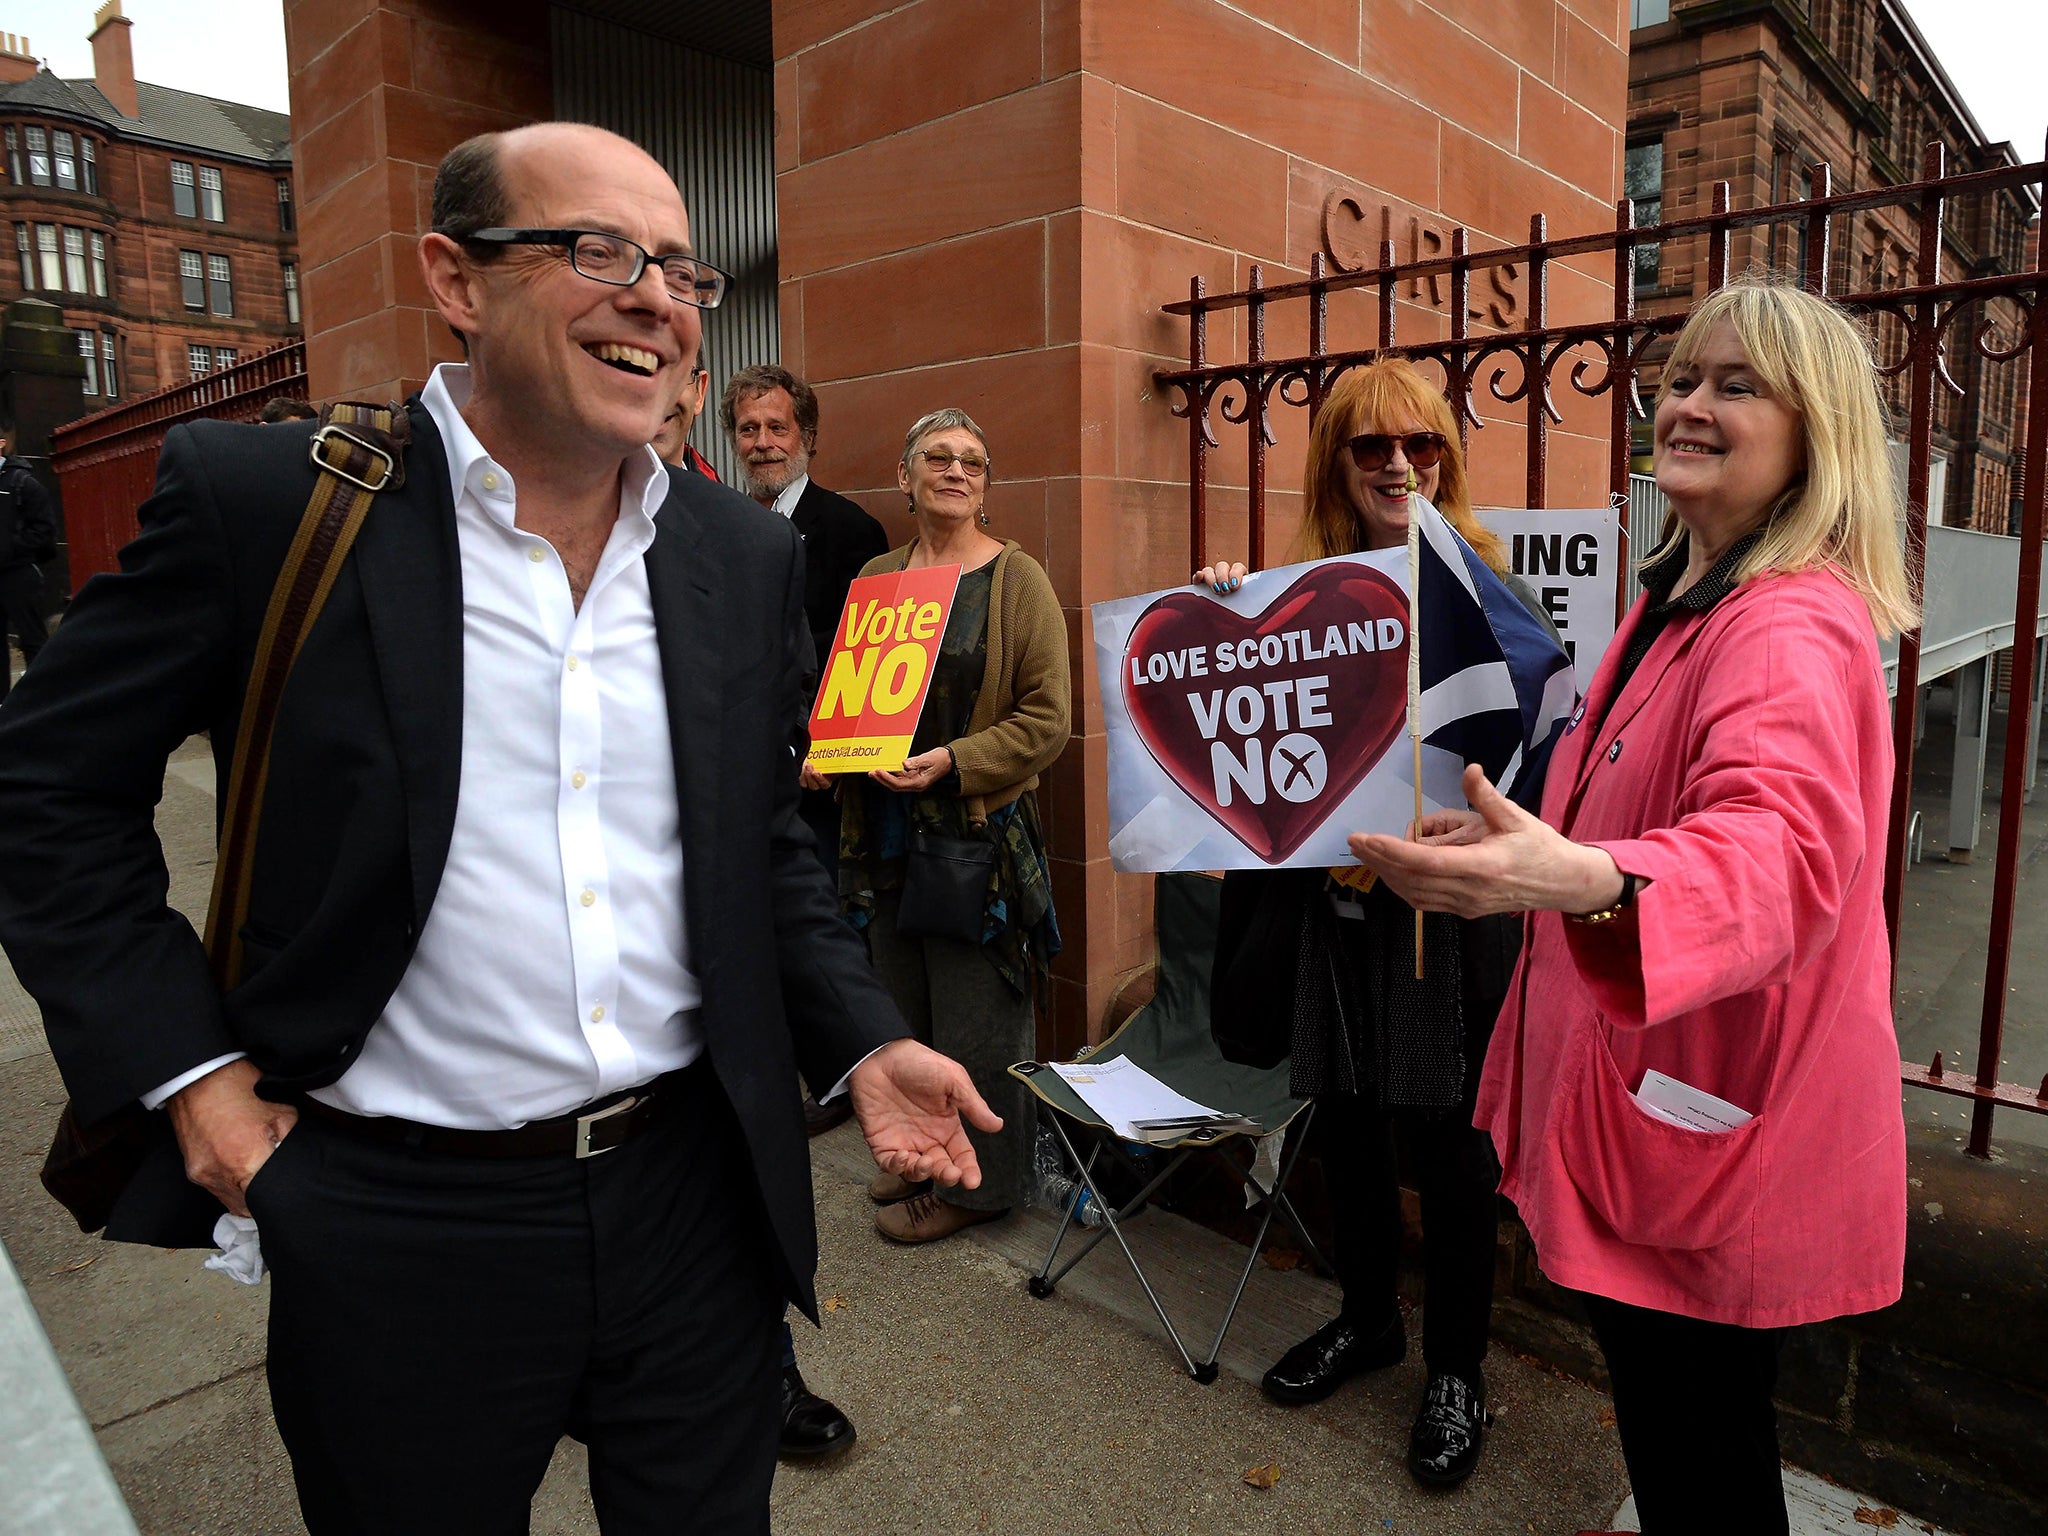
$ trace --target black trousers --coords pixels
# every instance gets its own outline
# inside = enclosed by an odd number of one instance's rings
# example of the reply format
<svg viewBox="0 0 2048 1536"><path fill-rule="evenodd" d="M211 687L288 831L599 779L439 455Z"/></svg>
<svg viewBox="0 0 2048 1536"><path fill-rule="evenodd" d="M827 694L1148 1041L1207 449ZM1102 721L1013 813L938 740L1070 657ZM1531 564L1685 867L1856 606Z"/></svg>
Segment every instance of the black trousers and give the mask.
<svg viewBox="0 0 2048 1536"><path fill-rule="evenodd" d="M778 1325L784 1304L768 1232L731 1110L704 1063L678 1074L670 1111L627 1145L593 1158L486 1159L416 1154L304 1116L248 1188L273 1286L267 1373L310 1536L510 1536L528 1531L530 1502L564 1433L588 1444L592 1499L605 1536L766 1532L779 1426Z"/></svg>
<svg viewBox="0 0 2048 1536"><path fill-rule="evenodd" d="M1433 1117L1389 1113L1359 1095L1335 1093L1318 1096L1314 1126L1319 1135L1335 1230L1337 1267L1346 1316L1363 1328L1376 1329L1395 1311L1402 1224L1396 1140L1406 1141L1418 1187L1425 1242L1423 1356L1431 1373L1452 1373L1475 1381L1488 1344L1496 1249L1498 1166L1489 1137L1472 1127L1470 1113L1460 1109Z"/></svg>
<svg viewBox="0 0 2048 1536"><path fill-rule="evenodd" d="M806 789L800 791L799 814L817 839L817 855L831 880L834 891L838 889L841 809L832 790L817 791Z"/></svg>
<svg viewBox="0 0 2048 1536"><path fill-rule="evenodd" d="M1756 1536L1785 1536L1790 1526L1782 1486L1774 1392L1785 1329L1752 1329L1694 1319L1586 1294L1583 1299L1608 1367L1622 1444L1644 1536L1690 1536L1738 1530Z"/></svg>
<svg viewBox="0 0 2048 1536"><path fill-rule="evenodd" d="M42 578L37 567L25 565L0 569L0 699L5 699L11 687L10 667L6 657L8 633L16 634L25 664L32 663L48 637L41 604Z"/></svg>

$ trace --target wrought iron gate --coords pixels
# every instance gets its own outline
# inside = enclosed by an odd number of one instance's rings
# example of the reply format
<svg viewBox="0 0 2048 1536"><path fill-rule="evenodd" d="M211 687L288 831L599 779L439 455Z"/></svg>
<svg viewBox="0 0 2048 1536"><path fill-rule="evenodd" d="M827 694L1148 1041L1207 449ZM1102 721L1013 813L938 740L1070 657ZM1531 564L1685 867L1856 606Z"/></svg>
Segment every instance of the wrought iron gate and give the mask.
<svg viewBox="0 0 2048 1536"><path fill-rule="evenodd" d="M1834 194L1828 165L1813 165L1811 197L1736 213L1725 181L1713 185L1710 213L1637 228L1631 200L1618 201L1613 230L1552 240L1542 214L1533 215L1527 244L1473 251L1465 229L1452 230L1445 257L1399 263L1392 239L1381 241L1376 266L1337 272L1319 251L1306 278L1267 286L1257 264L1242 291L1210 295L1196 276L1188 299L1164 307L1189 321L1188 366L1156 375L1180 394L1173 412L1189 421L1191 549L1197 565L1207 562L1210 503L1209 453L1220 446L1215 417L1246 432L1251 563L1266 565L1268 450L1277 445L1274 412L1292 407L1315 414L1343 372L1387 352L1438 365L1463 438L1486 425L1474 401L1480 383L1502 405L1521 405L1526 422L1526 506L1547 506L1550 432L1563 423L1552 376L1566 362L1570 389L1608 402L1608 492L1628 495L1634 424L1647 418L1639 386L1654 343L1679 329L1683 314L1638 315L1635 273L1639 250L1703 236L1707 291L1729 281L1731 237L1745 230L1794 230L1798 255L1789 276L1871 319L1907 448L1907 559L1916 590L1924 573L1937 390L1963 394L1951 370L1951 349L1966 345L1985 363L2025 365L2027 385L2017 522L2020 542L2013 636L2038 633L2048 433L2048 312L2040 247L2021 270L1942 276L1944 229L1969 200L2044 186L2048 160L1950 175L1939 143L1928 146L1917 182L1865 191ZM1996 1105L2048 1113L2048 1087L1999 1081L2030 738L2022 724L2007 729L1981 1022L1974 1075L1901 1062L1903 1081L1974 1101L1970 1151L1987 1156ZM1888 841L1885 904L1896 959L1906 862L1921 655L1918 631L1900 637L1894 731L1896 774ZM1849 265L1833 241L1837 225L1874 210L1896 210L1918 242L1902 286L1836 292ZM1549 321L1551 274L1558 262L1611 258L1612 314L1597 321L1555 325ZM1448 286L1448 335L1410 341L1397 335L1400 288L1417 283ZM1329 347L1331 296L1361 290L1377 296L1376 345L1358 351ZM1503 271L1519 286L1517 328L1472 332L1473 275L1487 275L1498 294ZM1306 305L1307 353L1276 357L1267 352L1267 321L1275 306ZM1245 309L1245 358L1217 363L1209 357L1208 317ZM2037 646L2015 642L2010 653L2010 700L2033 697Z"/></svg>

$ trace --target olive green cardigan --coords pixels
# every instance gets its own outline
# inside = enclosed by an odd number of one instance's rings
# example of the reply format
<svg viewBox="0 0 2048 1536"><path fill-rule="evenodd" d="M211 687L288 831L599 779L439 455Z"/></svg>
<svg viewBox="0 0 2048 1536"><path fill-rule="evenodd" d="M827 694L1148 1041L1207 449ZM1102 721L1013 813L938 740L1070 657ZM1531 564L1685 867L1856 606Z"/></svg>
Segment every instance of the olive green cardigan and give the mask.
<svg viewBox="0 0 2048 1536"><path fill-rule="evenodd" d="M1045 570L1013 541L1006 541L993 566L984 675L966 735L947 744L957 766L961 796L981 804L969 808L976 821L1021 797L1060 756L1070 738L1070 677L1065 616ZM861 577L904 570L913 545L906 545L868 562Z"/></svg>

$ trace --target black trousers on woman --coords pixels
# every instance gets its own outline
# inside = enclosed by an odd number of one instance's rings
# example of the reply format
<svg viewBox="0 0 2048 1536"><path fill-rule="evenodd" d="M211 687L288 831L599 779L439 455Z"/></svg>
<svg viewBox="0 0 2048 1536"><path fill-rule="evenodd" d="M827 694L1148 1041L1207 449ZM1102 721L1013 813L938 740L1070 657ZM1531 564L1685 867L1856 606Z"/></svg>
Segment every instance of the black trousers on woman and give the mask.
<svg viewBox="0 0 2048 1536"><path fill-rule="evenodd" d="M1489 1137L1472 1127L1470 1111L1458 1108L1434 1116L1388 1112L1359 1094L1329 1093L1318 1096L1314 1125L1319 1135L1335 1230L1337 1267L1346 1317L1363 1330L1377 1330L1395 1310L1402 1226L1396 1143L1405 1141L1418 1186L1425 1243L1423 1351L1429 1370L1475 1380L1487 1349L1495 1262L1497 1164Z"/></svg>
<svg viewBox="0 0 2048 1536"><path fill-rule="evenodd" d="M1583 1299L1608 1367L1620 1436L1644 1536L1690 1536L1738 1530L1760 1536L1785 1536L1790 1527L1782 1487L1774 1390L1785 1329L1759 1329L1709 1322L1585 1294Z"/></svg>

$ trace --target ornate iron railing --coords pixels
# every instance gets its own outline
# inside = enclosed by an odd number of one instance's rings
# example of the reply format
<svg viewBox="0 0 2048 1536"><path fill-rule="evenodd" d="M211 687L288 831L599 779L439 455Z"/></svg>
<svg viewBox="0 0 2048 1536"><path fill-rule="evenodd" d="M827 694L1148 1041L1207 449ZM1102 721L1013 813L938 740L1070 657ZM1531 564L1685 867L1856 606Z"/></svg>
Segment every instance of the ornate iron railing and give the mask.
<svg viewBox="0 0 2048 1536"><path fill-rule="evenodd" d="M1188 366L1155 375L1180 394L1173 413L1188 421L1190 545L1197 566L1209 558L1210 454L1221 446L1214 417L1245 430L1250 562L1267 564L1267 481L1276 407L1303 408L1311 421L1343 372L1389 353L1438 365L1463 439L1488 425L1475 396L1482 383L1494 402L1520 409L1526 425L1526 506L1548 506L1550 435L1565 422L1553 376L1568 361L1571 391L1607 401L1608 493L1627 497L1635 423L1648 418L1640 387L1650 345L1683 325L1683 313L1638 314L1637 250L1704 236L1706 290L1729 281L1731 236L1746 229L1801 231L1795 270L1783 275L1876 320L1880 373L1904 384L1908 565L1917 590L1924 569L1937 391L1963 395L1949 365L1959 321L1972 320L1965 344L1990 365L2024 362L2028 371L2018 529L2021 541L2014 635L2033 636L2039 609L2048 434L2048 315L2040 250L2026 269L2000 272L1978 259L1961 275L1942 276L1963 254L1945 217L1958 200L2021 192L2038 207L2048 160L1949 174L1939 143L1928 145L1920 181L1836 194L1827 164L1814 164L1810 198L1736 212L1726 182L1714 183L1709 212L1637 228L1632 200L1617 201L1613 229L1552 240L1544 214L1533 215L1525 244L1474 251L1464 228L1450 230L1446 255L1398 263L1393 240L1380 241L1377 265L1340 271L1319 251L1306 278L1268 285L1256 264L1244 290L1211 295L1197 276L1186 299L1163 307L1189 320ZM1971 1151L1986 1156L1997 1104L2048 1113L2048 1079L2037 1087L2000 1081L2029 732L2021 721L2007 730L1979 1044L1974 1076L1902 1062L1902 1080L1974 1101ZM1895 962L1904 885L1920 673L1919 634L1901 636L1894 727L1896 771L1884 896ZM1893 209L1890 234L1909 228L1918 244L1902 286L1839 293L1834 228L1844 216ZM1551 274L1560 263L1586 257L1611 259L1611 313L1597 320L1551 324ZM1330 298L1361 289L1378 297L1374 346L1331 350ZM1399 334L1401 286L1448 287L1448 334L1408 341ZM1274 307L1306 304L1307 351L1270 356L1266 328ZM1490 292L1519 299L1512 328L1473 331L1474 274L1488 275ZM1209 358L1209 317L1244 309L1245 358L1217 363ZM2034 686L2035 646L2021 643L2011 650L2009 699L2027 701ZM2005 324L1990 317L1993 302L2004 305ZM1625 594L1617 573L1617 613Z"/></svg>

